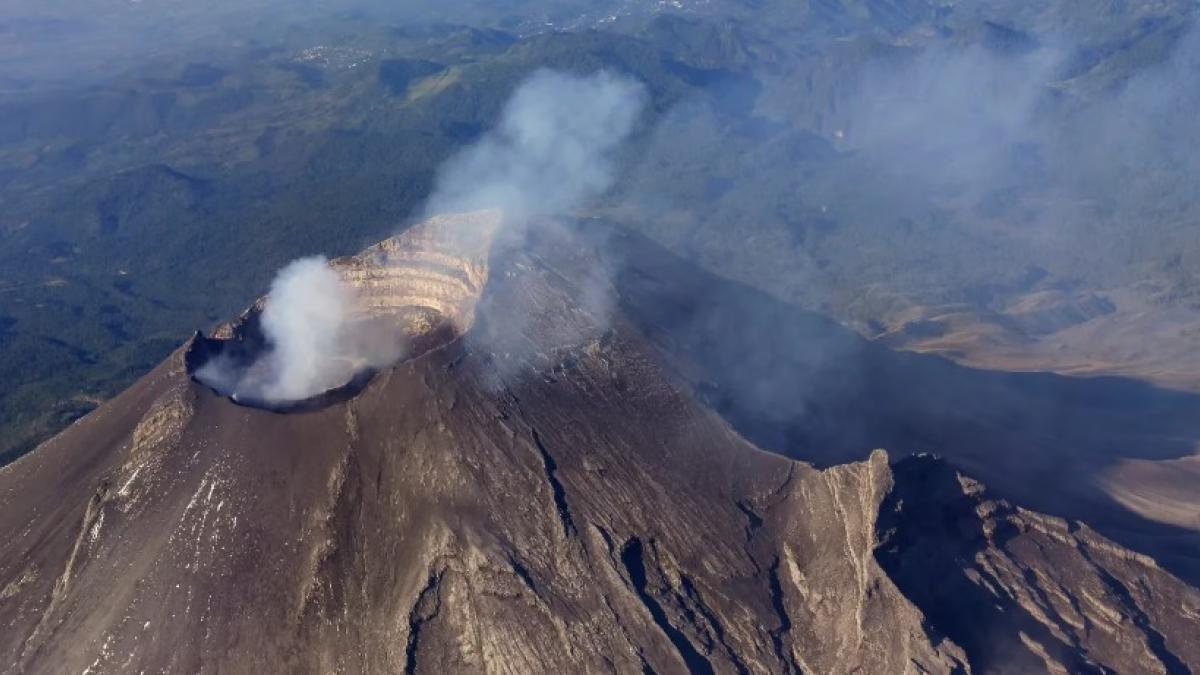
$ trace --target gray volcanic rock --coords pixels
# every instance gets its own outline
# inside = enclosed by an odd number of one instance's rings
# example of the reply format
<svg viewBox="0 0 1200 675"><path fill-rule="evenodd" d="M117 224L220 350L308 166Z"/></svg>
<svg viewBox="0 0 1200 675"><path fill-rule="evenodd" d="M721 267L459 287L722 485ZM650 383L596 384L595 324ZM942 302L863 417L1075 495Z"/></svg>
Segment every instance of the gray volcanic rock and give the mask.
<svg viewBox="0 0 1200 675"><path fill-rule="evenodd" d="M1117 546L1086 525L1036 513L987 496L984 486L931 456L913 456L895 466L896 487L885 501L878 525L882 536L877 558L903 591L928 613L929 620L965 649L971 663L979 670L998 672L1105 672L1188 673L1200 663L1200 593L1160 569L1153 559Z"/></svg>
<svg viewBox="0 0 1200 675"><path fill-rule="evenodd" d="M760 451L703 404L634 327L603 298L609 290L590 247L558 232L540 232L523 246L497 248L471 324L449 342L382 371L353 394L286 414L239 405L190 379L186 345L138 383L25 458L0 470L0 660L17 672L684 672L715 673L956 672L1003 670L1005 663L978 644L1019 645L1029 653L1073 651L1083 661L1128 673L1152 667L1148 653L1167 667L1200 668L1200 655L1182 641L1196 624L1200 595L1144 558L1064 523L1058 535L983 536L970 527L926 527L926 521L971 517L962 493L932 490L913 501L923 479L890 468L885 454L823 470ZM1023 622L991 621L993 634L938 623L948 605L986 616L979 589L995 592L1003 612L1033 612L1021 592L1046 602L1044 578L1085 619L1060 648ZM960 603L949 603L942 587L983 564L956 552L977 550L997 561ZM1011 517L1056 533L1044 518L1015 510ZM1013 663L1055 669L1051 659L1032 661L1015 654Z"/></svg>

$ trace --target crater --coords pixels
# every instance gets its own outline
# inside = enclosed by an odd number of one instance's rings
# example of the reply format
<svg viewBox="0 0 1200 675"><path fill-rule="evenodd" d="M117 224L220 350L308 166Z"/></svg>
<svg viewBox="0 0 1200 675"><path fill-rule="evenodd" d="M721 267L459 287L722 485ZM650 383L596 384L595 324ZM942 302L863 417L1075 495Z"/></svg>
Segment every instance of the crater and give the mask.
<svg viewBox="0 0 1200 675"><path fill-rule="evenodd" d="M291 367L280 355L263 325L263 312L270 302L270 295L261 298L237 319L216 328L209 337L197 331L184 358L190 377L239 404L282 412L309 411L351 398L360 392L380 370L447 345L469 330L474 322L476 306L486 284L491 243L501 221L500 211L488 211L436 216L353 256L331 260L330 266L353 293L353 303L342 327L338 353L316 353L321 381L329 384L316 395L297 399L282 399L248 394L238 385L267 367ZM381 363L379 358L365 358L360 354L387 355Z"/></svg>

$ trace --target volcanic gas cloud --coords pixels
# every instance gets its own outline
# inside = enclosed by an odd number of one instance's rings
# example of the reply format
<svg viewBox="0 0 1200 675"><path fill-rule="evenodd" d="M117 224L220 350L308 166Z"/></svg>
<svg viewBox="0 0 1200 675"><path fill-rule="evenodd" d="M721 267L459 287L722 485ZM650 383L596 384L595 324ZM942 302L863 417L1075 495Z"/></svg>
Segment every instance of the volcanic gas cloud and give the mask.
<svg viewBox="0 0 1200 675"><path fill-rule="evenodd" d="M612 184L612 153L628 137L641 112L645 95L641 84L604 71L583 77L542 70L531 75L515 90L494 130L449 160L440 170L424 212L438 215L354 257L331 262L322 257L301 258L280 270L266 299L223 334L225 339L206 340L188 357L193 375L201 382L242 402L281 409L363 380L363 376L466 331L474 316L475 304L486 281L488 257L494 241L504 246L519 246L540 218L569 214L605 190ZM503 223L504 237L495 237Z"/></svg>

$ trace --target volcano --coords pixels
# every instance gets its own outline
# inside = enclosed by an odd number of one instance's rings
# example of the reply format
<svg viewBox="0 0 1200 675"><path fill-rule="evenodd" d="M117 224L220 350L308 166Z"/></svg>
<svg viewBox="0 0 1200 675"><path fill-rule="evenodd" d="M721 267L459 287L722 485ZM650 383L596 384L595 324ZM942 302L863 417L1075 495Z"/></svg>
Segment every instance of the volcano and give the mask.
<svg viewBox="0 0 1200 675"><path fill-rule="evenodd" d="M347 292L351 315L342 329L338 354L320 354L322 362L311 366L329 386L310 398L277 400L236 391L242 383L278 374L264 371L279 367L271 352L274 347L263 328L265 297L235 321L218 328L210 339L198 334L184 357L190 375L242 404L281 411L306 410L358 392L379 368L405 358L411 358L444 344L461 334L473 323L475 305L487 278L489 247L502 218L497 210L455 216L448 226L438 217L412 227L403 238L390 238L352 257L335 260L331 266Z"/></svg>
<svg viewBox="0 0 1200 675"><path fill-rule="evenodd" d="M774 418L752 419L721 396L722 382L701 379L685 363L705 353L703 345L679 343L654 327L689 304L671 261L644 245L615 265L610 241L565 226L531 228L515 238L460 237L480 222L478 215L438 217L337 265L372 298L369 320L389 322L414 345L391 367L352 373L346 385L286 410L236 402L193 377L206 361L223 352L248 362L261 346L253 309L208 337L197 335L129 389L0 473L0 661L16 672L558 673L563 672L718 673L1193 672L1200 668L1200 592L1157 563L1080 522L1030 511L998 497L942 458L872 452L859 461L801 461L763 450L748 437L773 445Z"/></svg>

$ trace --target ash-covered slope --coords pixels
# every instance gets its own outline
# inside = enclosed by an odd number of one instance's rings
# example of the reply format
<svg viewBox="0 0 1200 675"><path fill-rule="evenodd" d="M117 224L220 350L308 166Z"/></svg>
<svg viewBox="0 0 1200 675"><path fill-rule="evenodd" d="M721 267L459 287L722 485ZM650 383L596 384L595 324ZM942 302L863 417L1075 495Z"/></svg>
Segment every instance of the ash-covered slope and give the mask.
<svg viewBox="0 0 1200 675"><path fill-rule="evenodd" d="M970 661L978 670L1001 672L1094 672L1193 673L1200 662L1200 594L1160 569L1152 559L1116 545L1083 524L1028 511L987 495L984 486L929 456L913 456L895 464L895 488L884 503L878 526L882 540L875 556L906 595L927 611L929 620L965 649Z"/></svg>
<svg viewBox="0 0 1200 675"><path fill-rule="evenodd" d="M0 473L0 661L18 672L657 672L784 673L985 671L1052 663L1029 655L1069 653L1123 673L1200 667L1195 641L1200 594L1136 555L1089 533L1087 545L1064 524L1062 536L979 536L997 516L963 509L963 494L921 490L922 476L890 469L885 454L823 470L762 452L739 436L668 370L642 335L605 301L606 282L590 246L541 228L524 246L497 248L467 332L377 374L356 391L287 414L239 405L191 379L186 362L196 338L126 392ZM1051 628L1032 632L1023 616L1076 622L1062 646ZM965 631L957 622L996 611L1011 619ZM963 577L973 584L947 604L939 590ZM1047 595L1065 598L1063 607L1003 600ZM1059 575L1054 561L1081 555L1090 561ZM979 574L980 555L993 563L1003 582ZM1000 659L978 645L1001 645L1012 654ZM931 519L963 526L907 527ZM1039 555L1014 550L1032 540Z"/></svg>

